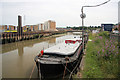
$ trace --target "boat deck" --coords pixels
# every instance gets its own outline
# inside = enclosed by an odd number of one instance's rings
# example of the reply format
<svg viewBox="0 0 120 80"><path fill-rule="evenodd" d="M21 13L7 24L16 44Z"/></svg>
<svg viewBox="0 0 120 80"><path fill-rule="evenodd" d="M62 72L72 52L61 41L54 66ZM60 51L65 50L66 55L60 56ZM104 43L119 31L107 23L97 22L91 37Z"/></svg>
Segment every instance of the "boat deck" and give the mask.
<svg viewBox="0 0 120 80"><path fill-rule="evenodd" d="M70 55L74 54L74 53L79 46L82 42L77 42L73 44L74 43L67 43L67 45L64 41L63 43L61 43L52 47L48 48L49 49L44 50L44 53L50 54L53 53L51 54L64 55Z"/></svg>

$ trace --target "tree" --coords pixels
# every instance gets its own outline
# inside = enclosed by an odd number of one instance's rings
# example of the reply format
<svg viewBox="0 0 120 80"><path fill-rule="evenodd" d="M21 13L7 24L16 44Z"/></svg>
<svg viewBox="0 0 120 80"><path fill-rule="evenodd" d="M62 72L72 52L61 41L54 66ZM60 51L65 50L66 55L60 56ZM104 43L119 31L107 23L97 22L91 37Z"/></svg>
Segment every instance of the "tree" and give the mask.
<svg viewBox="0 0 120 80"><path fill-rule="evenodd" d="M101 28L101 26L98 26L98 28Z"/></svg>
<svg viewBox="0 0 120 80"><path fill-rule="evenodd" d="M118 30L117 26L114 30Z"/></svg>

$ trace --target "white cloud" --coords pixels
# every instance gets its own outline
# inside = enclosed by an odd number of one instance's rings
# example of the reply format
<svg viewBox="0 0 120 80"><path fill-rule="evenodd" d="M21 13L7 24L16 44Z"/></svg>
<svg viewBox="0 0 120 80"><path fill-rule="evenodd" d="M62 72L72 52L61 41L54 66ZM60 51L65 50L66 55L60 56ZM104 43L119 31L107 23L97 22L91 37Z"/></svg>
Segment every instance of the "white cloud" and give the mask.
<svg viewBox="0 0 120 80"><path fill-rule="evenodd" d="M96 4L101 3L106 0L83 0L85 1L81 0L47 0L2 0L1 2L3 5L3 16L2 14L3 20L2 18L3 24L12 24L17 25L17 18L18 14L25 15L25 23L28 24L36 24L41 23L47 20L51 19L56 21L58 27L59 26L65 26L70 25L72 26L77 25L81 25L81 20L79 15L81 14L81 6L84 5L92 5ZM116 23L118 19L118 15L117 17L118 11L117 12L118 5L118 0L110 0L112 1L102 6L94 8L85 8L84 11L85 12L87 16L85 20L85 25L100 25L102 21L103 22L107 22Z"/></svg>
<svg viewBox="0 0 120 80"><path fill-rule="evenodd" d="M2 23L2 4L0 2L0 26Z"/></svg>

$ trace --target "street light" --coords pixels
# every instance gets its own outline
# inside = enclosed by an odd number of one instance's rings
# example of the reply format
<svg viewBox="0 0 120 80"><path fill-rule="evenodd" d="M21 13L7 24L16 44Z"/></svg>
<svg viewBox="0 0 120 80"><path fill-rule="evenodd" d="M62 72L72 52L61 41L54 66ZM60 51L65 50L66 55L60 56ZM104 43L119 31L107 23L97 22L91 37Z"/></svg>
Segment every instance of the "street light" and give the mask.
<svg viewBox="0 0 120 80"><path fill-rule="evenodd" d="M97 7L105 4L109 2L111 0L109 0L105 2L97 5L87 6L82 6L81 13L82 11L82 14L80 16L82 19L82 28L83 26L82 31L82 37L83 49L83 54L84 52L84 18L86 17L85 13L83 13L83 8L86 7Z"/></svg>

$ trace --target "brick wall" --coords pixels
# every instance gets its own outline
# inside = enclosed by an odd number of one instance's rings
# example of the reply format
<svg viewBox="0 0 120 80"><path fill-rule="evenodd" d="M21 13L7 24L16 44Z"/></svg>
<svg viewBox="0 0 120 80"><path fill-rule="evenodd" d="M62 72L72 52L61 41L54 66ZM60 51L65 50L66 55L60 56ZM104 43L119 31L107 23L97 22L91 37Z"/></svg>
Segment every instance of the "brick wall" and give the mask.
<svg viewBox="0 0 120 80"><path fill-rule="evenodd" d="M38 31L38 25L34 25L34 31Z"/></svg>
<svg viewBox="0 0 120 80"><path fill-rule="evenodd" d="M56 22L52 21L49 21L50 25L50 29L51 31L55 31L56 29Z"/></svg>

